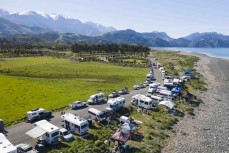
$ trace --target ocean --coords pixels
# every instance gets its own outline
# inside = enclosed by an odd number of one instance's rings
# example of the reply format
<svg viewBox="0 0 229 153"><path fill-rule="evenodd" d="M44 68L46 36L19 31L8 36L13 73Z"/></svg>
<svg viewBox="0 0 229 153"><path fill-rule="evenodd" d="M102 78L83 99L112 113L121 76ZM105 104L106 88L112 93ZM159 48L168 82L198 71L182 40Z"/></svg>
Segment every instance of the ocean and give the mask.
<svg viewBox="0 0 229 153"><path fill-rule="evenodd" d="M165 50L179 51L186 52L193 52L206 54L206 55L219 58L228 59L229 59L229 48L190 48L174 47L152 47L152 49Z"/></svg>

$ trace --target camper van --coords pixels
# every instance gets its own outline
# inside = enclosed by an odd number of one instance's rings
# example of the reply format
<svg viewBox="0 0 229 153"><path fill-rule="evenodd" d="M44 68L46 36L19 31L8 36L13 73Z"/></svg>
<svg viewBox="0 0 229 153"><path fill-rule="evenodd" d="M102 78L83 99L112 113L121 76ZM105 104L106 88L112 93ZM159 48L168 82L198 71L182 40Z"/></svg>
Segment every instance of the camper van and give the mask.
<svg viewBox="0 0 229 153"><path fill-rule="evenodd" d="M146 95L147 97L151 97L151 95L153 95L156 91L158 89L154 88L149 88L147 94Z"/></svg>
<svg viewBox="0 0 229 153"><path fill-rule="evenodd" d="M167 87L162 86L158 86L156 91L157 93L162 90L167 90Z"/></svg>
<svg viewBox="0 0 229 153"><path fill-rule="evenodd" d="M50 112L45 111L45 109L41 108L35 108L37 109L32 109L32 110L27 112L27 119L29 122L36 121L43 119L48 118L52 116L52 113Z"/></svg>
<svg viewBox="0 0 229 153"><path fill-rule="evenodd" d="M106 120L106 118L105 113L101 111L94 108L90 108L88 111L90 118L91 116L93 120L98 120L96 121L102 122Z"/></svg>
<svg viewBox="0 0 229 153"><path fill-rule="evenodd" d="M119 98L109 99L107 103L107 107L106 110L111 111L115 111L119 109L120 109L120 108L125 106L125 98L121 97L117 97Z"/></svg>
<svg viewBox="0 0 229 153"><path fill-rule="evenodd" d="M103 102L107 101L106 100L105 94L103 93L97 93L99 94L91 95L87 102L90 104L97 104Z"/></svg>
<svg viewBox="0 0 229 153"><path fill-rule="evenodd" d="M158 96L156 96L152 95L151 98L152 100L154 105L158 105L163 99L162 97Z"/></svg>
<svg viewBox="0 0 229 153"><path fill-rule="evenodd" d="M152 99L144 95L138 94L134 96L133 95L131 103L134 105L138 106L139 107L147 109L151 109L152 107Z"/></svg>
<svg viewBox="0 0 229 153"><path fill-rule="evenodd" d="M17 148L9 141L8 140L5 136L4 134L0 133L0 153L17 153Z"/></svg>
<svg viewBox="0 0 229 153"><path fill-rule="evenodd" d="M88 130L88 121L79 117L80 116L76 116L70 113L68 113L61 116L62 123L62 126L68 130L76 134L81 135L85 134Z"/></svg>
<svg viewBox="0 0 229 153"><path fill-rule="evenodd" d="M173 99L174 97L173 93L171 91L167 90L162 90L158 93L161 95L165 97L166 98Z"/></svg>
<svg viewBox="0 0 229 153"><path fill-rule="evenodd" d="M33 138L37 138L42 137L42 139L44 139L46 143L50 145L55 143L59 142L58 140L60 136L60 129L56 126L50 123L46 120L42 120L37 122L33 124L36 126L31 130L25 133L28 135L32 137Z"/></svg>
<svg viewBox="0 0 229 153"><path fill-rule="evenodd" d="M161 83L155 82L150 84L149 83L149 88L157 88L160 84Z"/></svg>

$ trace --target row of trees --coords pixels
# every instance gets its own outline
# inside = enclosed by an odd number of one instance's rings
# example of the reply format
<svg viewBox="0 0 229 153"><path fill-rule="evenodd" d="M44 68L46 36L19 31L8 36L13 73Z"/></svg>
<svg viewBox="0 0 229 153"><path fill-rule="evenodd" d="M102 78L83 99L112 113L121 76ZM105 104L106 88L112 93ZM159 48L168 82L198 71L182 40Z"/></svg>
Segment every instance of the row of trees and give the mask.
<svg viewBox="0 0 229 153"><path fill-rule="evenodd" d="M72 52L80 53L78 52L99 52L116 53L118 52L123 53L127 53L125 52L134 53L148 53L150 50L150 48L144 46L138 45L119 44L91 44L93 45L87 44L79 44L77 43L73 45L72 46L71 48Z"/></svg>

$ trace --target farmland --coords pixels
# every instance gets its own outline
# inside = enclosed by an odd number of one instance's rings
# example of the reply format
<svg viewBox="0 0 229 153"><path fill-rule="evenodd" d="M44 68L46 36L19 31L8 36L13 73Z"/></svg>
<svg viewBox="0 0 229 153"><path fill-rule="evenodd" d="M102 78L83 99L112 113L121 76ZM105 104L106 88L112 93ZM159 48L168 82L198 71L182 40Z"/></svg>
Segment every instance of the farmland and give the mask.
<svg viewBox="0 0 229 153"><path fill-rule="evenodd" d="M63 107L76 100L84 100L88 99L90 95L101 91L107 94L114 90L118 90L124 87L128 87L130 88L135 84L144 81L147 70L146 68L134 68L117 66L105 63L93 62L72 62L68 59L62 59L47 57L22 57L18 58L2 58L0 61L0 78L1 82L0 87L0 116L8 124L23 117L28 110L38 107L42 107L49 110L54 110Z"/></svg>

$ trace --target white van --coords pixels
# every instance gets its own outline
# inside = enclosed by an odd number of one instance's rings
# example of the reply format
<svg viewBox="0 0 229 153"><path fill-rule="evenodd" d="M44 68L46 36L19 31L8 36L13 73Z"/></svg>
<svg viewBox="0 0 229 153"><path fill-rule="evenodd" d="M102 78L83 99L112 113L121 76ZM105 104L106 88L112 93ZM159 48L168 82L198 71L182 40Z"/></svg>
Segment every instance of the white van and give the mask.
<svg viewBox="0 0 229 153"><path fill-rule="evenodd" d="M152 95L151 98L153 102L153 104L157 105L164 99L161 97Z"/></svg>
<svg viewBox="0 0 229 153"><path fill-rule="evenodd" d="M162 90L168 90L167 87L162 86L158 86L156 92L158 92Z"/></svg>
<svg viewBox="0 0 229 153"><path fill-rule="evenodd" d="M109 99L107 103L107 107L106 110L111 111L115 111L125 106L125 98L121 97L116 97L118 98L110 99Z"/></svg>
<svg viewBox="0 0 229 153"><path fill-rule="evenodd" d="M166 98L173 99L174 97L173 93L170 91L166 90L163 90L159 91L159 94L165 97Z"/></svg>
<svg viewBox="0 0 229 153"><path fill-rule="evenodd" d="M160 84L161 83L155 82L150 84L149 83L149 88L157 88Z"/></svg>
<svg viewBox="0 0 229 153"><path fill-rule="evenodd" d="M68 130L76 134L81 135L85 134L88 130L88 121L79 117L80 116L76 116L70 113L67 113L61 116L62 123L62 126Z"/></svg>
<svg viewBox="0 0 229 153"><path fill-rule="evenodd" d="M156 91L158 89L154 88L149 88L146 96L148 97L152 97L150 96L153 95Z"/></svg>
<svg viewBox="0 0 229 153"><path fill-rule="evenodd" d="M90 104L97 104L103 102L107 101L106 100L105 94L103 93L99 93L97 94L91 95L87 102Z"/></svg>
<svg viewBox="0 0 229 153"><path fill-rule="evenodd" d="M98 120L96 121L102 122L106 120L106 118L105 113L101 111L94 108L89 108L91 109L88 109L89 116L92 117L93 120Z"/></svg>
<svg viewBox="0 0 229 153"><path fill-rule="evenodd" d="M131 103L134 105L138 106L139 107L147 109L151 109L152 107L152 99L144 95L138 94L134 96L133 95Z"/></svg>

